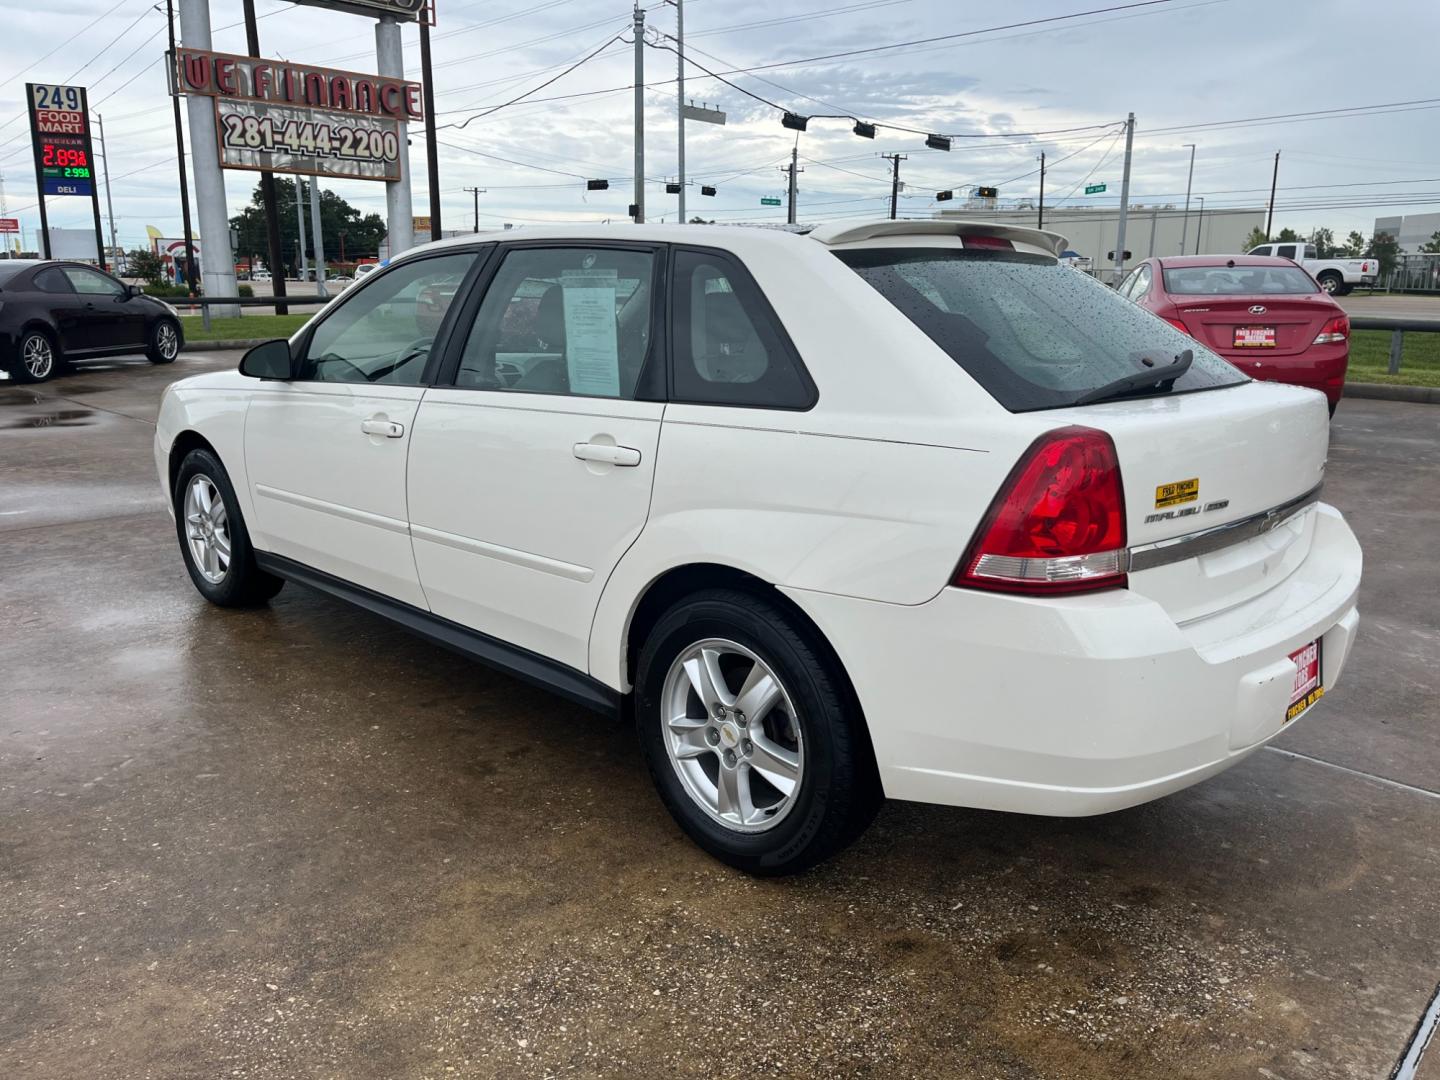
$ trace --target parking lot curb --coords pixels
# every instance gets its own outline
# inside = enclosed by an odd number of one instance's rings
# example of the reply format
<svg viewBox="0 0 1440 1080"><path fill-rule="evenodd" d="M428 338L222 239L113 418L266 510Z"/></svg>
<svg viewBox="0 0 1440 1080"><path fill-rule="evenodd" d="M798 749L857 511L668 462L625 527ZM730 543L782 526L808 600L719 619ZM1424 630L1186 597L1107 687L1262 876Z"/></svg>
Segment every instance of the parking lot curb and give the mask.
<svg viewBox="0 0 1440 1080"><path fill-rule="evenodd" d="M259 339L239 339L187 342L181 351L192 352L217 351L236 349L247 349L271 339L263 338Z"/></svg>
<svg viewBox="0 0 1440 1080"><path fill-rule="evenodd" d="M1440 404L1440 388L1385 384L1346 382L1343 395L1350 397L1400 401L1418 403Z"/></svg>

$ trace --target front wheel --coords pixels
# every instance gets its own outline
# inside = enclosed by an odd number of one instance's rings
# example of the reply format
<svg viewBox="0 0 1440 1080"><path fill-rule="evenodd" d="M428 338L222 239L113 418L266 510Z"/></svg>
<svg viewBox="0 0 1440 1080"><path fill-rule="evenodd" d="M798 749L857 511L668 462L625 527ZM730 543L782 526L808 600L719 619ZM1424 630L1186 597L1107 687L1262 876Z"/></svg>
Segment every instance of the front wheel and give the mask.
<svg viewBox="0 0 1440 1080"><path fill-rule="evenodd" d="M23 332L18 347L17 362L12 370L17 382L34 383L46 381L57 373L60 361L59 351L50 335L41 330L34 329Z"/></svg>
<svg viewBox="0 0 1440 1080"><path fill-rule="evenodd" d="M223 608L261 605L279 592L285 581L258 568L235 493L221 462L208 450L196 449L186 455L178 471L174 492L177 533L186 567L197 590L207 599Z"/></svg>
<svg viewBox="0 0 1440 1080"><path fill-rule="evenodd" d="M713 590L686 598L661 617L643 646L637 676L636 718L642 750L663 801L681 827L695 842L722 861L756 875L779 875L803 870L844 848L863 831L879 806L880 792L862 716L841 674L822 646L788 613L759 596L732 590Z"/></svg>
<svg viewBox="0 0 1440 1080"><path fill-rule="evenodd" d="M146 355L153 364L169 364L177 358L180 347L180 331L178 326L172 319L157 319L151 330L147 344Z"/></svg>

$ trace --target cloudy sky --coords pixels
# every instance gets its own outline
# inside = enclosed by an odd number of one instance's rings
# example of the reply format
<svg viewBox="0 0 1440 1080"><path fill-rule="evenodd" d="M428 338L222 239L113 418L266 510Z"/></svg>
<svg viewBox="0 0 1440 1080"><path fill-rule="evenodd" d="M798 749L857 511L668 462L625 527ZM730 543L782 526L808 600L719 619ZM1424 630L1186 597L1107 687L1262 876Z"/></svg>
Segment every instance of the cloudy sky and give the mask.
<svg viewBox="0 0 1440 1080"><path fill-rule="evenodd" d="M997 184L1003 200L1035 197L1038 153L1049 157L1046 202L1117 202L1123 146L1118 122L1137 114L1132 203L1183 203L1190 143L1196 144L1194 191L1210 207L1264 204L1275 151L1282 151L1276 225L1370 232L1376 215L1440 210L1440 85L1434 77L1440 2L1430 0L1173 0L1117 11L1126 0L1021 0L1003 5L927 0L685 0L687 51L711 72L764 69L726 77L758 97L805 114L847 113L880 123L960 136L949 153L925 149L923 137L883 127L873 142L854 136L849 121L815 119L799 138L801 220L878 217L888 209L888 152L904 152L902 214L931 213L935 190ZM615 37L630 31L627 0L440 0L434 47L441 190L446 228L472 224L471 186L480 186L480 225L622 218L630 198L633 48ZM29 239L39 222L22 99L26 80L88 85L91 108L104 116L118 233L125 247L143 244L147 224L179 236L178 182L163 65L166 21L149 0L51 0L8 9L0 75L0 164L9 214L20 216ZM760 198L783 194L782 166L797 143L775 109L691 68L686 96L726 110L726 127L688 123L688 176L719 188L716 198L689 195L688 211L726 221L783 220L783 209L761 208ZM256 0L264 55L355 70L374 70L373 20L270 0ZM675 199L660 186L676 172L675 54L646 49L647 206L651 219L675 219ZM211 0L214 50L245 52L239 0ZM383 185L349 180L325 182L360 208L384 212ZM88 199L52 199L50 224L79 227L90 223ZM423 133L411 128L417 214L426 207ZM598 47L599 55L522 102L458 125L543 83ZM675 33L674 5L648 0L647 24L663 34ZM226 173L231 213L250 198L255 174ZM418 31L405 29L407 74L418 78ZM1089 11L1097 13L1029 27L992 28ZM585 192L586 177L610 178L609 192ZM1081 195L1086 180L1109 185L1105 196ZM878 46L963 35L873 52Z"/></svg>

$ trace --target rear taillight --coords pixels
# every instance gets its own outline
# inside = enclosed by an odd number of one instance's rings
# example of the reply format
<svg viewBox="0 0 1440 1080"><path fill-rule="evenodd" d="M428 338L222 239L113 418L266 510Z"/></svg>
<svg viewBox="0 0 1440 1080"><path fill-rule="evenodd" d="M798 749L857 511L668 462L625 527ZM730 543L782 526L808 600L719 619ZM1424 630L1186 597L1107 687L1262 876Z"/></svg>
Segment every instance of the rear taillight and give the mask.
<svg viewBox="0 0 1440 1080"><path fill-rule="evenodd" d="M1125 586L1127 557L1123 489L1113 442L1107 433L1076 425L1044 435L1027 450L997 494L952 579L952 585L1034 595L1051 595Z"/></svg>
<svg viewBox="0 0 1440 1080"><path fill-rule="evenodd" d="M1161 317L1170 325L1181 332L1188 335L1191 333L1185 323L1178 319L1166 317Z"/></svg>
<svg viewBox="0 0 1440 1080"><path fill-rule="evenodd" d="M1347 341L1350 335L1350 326L1348 316L1340 315L1326 322L1312 344L1318 345L1340 343Z"/></svg>

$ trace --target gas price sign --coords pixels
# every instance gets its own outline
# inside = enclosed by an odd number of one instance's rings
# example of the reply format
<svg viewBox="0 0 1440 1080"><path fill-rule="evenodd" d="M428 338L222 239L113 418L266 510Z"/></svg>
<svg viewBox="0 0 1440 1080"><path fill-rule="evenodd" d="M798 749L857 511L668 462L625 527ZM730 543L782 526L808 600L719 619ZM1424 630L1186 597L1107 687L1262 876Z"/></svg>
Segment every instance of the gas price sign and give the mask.
<svg viewBox="0 0 1440 1080"><path fill-rule="evenodd" d="M93 161L85 88L44 84L27 84L37 179L44 194L48 196L94 196Z"/></svg>

